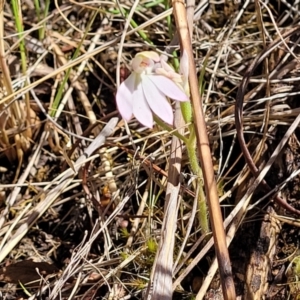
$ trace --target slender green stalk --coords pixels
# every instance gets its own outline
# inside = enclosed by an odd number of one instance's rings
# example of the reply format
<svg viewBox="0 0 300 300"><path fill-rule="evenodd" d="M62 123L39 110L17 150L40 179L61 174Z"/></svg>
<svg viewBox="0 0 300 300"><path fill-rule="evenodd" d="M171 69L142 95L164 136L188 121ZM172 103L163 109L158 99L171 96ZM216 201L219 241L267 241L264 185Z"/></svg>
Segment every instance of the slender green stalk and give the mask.
<svg viewBox="0 0 300 300"><path fill-rule="evenodd" d="M41 18L40 17L40 9L41 11L39 0L34 0L34 4L37 17L38 22L40 22Z"/></svg>
<svg viewBox="0 0 300 300"><path fill-rule="evenodd" d="M202 171L199 165L198 159L196 153L196 139L194 131L194 127L192 123L190 126L190 135L189 139L183 136L166 124L161 120L158 117L154 116L154 120L159 126L168 131L172 134L177 137L185 143L192 172L197 176L197 186L199 186L198 200L199 218L199 225L200 223L202 233L204 234L209 232L208 212L207 209L206 200L203 186L202 175Z"/></svg>
<svg viewBox="0 0 300 300"><path fill-rule="evenodd" d="M171 17L171 15L167 16L167 25L169 33L169 36L172 37L173 35L173 23ZM169 0L165 0L164 2L165 8L165 10L168 10L170 7L170 2Z"/></svg>
<svg viewBox="0 0 300 300"><path fill-rule="evenodd" d="M198 203L198 207L199 213L198 212L199 223L201 227L201 232L204 234L208 233L210 229L209 230L208 214L205 193L204 193L202 170L199 164L196 152L196 137L194 133L194 127L190 128L190 137L188 142L186 145L190 164L192 171L197 177L197 186L199 187L198 200L197 198Z"/></svg>
<svg viewBox="0 0 300 300"><path fill-rule="evenodd" d="M195 129L192 118L192 107L190 102L182 102L180 104L183 117L186 123L189 124L190 135L186 144L189 160L192 171L197 177L197 185L199 188L198 199L198 206L199 214L198 212L199 224L200 224L202 233L205 234L210 231L208 217L208 212L204 190L202 177L203 179L202 171L201 167L200 167L196 152L196 140ZM207 58L204 62L204 66L201 71L199 79L200 94L203 94L204 88L204 81L205 67L207 63Z"/></svg>
<svg viewBox="0 0 300 300"><path fill-rule="evenodd" d="M180 106L184 120L185 120L186 124L192 124L188 126L190 130L195 127L194 126L192 123L192 109L190 101L185 101L187 102L180 102Z"/></svg>
<svg viewBox="0 0 300 300"><path fill-rule="evenodd" d="M35 11L36 13L38 22L40 22L41 18L41 13L40 15L41 9L40 5L39 0L34 0ZM42 33L43 29L41 28L40 27L38 32L39 34L39 39L40 41L42 37Z"/></svg>
<svg viewBox="0 0 300 300"><path fill-rule="evenodd" d="M25 74L27 69L27 60L25 42L23 38L23 34L24 30L23 28L21 11L19 9L18 1L16 0L12 0L11 2L14 16L15 20L16 27L20 41L20 46L19 44L21 59L21 65L23 74Z"/></svg>
<svg viewBox="0 0 300 300"><path fill-rule="evenodd" d="M49 9L50 5L50 0L46 0L45 3L45 7L43 15L44 18L48 16ZM44 25L39 32L39 36L40 40L43 40L45 38L46 24L45 22ZM35 0L38 1L40 0Z"/></svg>

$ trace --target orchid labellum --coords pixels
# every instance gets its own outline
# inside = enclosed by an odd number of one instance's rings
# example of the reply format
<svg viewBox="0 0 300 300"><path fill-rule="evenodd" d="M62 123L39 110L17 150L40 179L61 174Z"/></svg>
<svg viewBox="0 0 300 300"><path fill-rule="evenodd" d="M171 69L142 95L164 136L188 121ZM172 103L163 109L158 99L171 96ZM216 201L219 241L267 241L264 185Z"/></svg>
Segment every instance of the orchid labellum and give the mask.
<svg viewBox="0 0 300 300"><path fill-rule="evenodd" d="M137 54L132 61L131 65L132 69L132 73L120 86L117 91L116 98L117 106L120 113L123 118L128 121L134 116L142 124L147 127L152 128L153 124L153 113L166 123L173 124L173 113L172 108L167 98L179 101L187 101L189 100L182 86L182 81L181 76L177 73L164 61L160 57L156 52L150 51L146 51Z"/></svg>

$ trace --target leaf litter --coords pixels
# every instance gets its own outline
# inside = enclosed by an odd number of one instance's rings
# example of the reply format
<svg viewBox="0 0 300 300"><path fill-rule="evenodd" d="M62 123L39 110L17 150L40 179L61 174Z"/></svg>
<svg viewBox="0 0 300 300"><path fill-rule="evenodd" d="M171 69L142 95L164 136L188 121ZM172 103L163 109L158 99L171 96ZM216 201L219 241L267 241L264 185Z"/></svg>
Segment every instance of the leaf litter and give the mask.
<svg viewBox="0 0 300 300"><path fill-rule="evenodd" d="M34 299L38 297L50 299L144 299L161 236L169 162L171 155L171 134L157 125L152 129L144 128L134 118L127 123L118 117L115 100L118 79L121 83L128 77L130 60L140 51L164 52L171 42L175 30L173 17L166 1L118 1L78 2L68 1L52 2L24 1L16 12L11 3L2 3L0 31L4 37L0 44L1 58L0 173L0 232L1 290L4 297ZM258 1L214 2L196 0L193 23L193 47L198 73L205 68L202 90L203 102L223 213L233 240L229 249L238 298L251 299L297 299L299 274L298 218L269 199L260 200L266 195L260 186L255 190L250 203L242 200L254 181L242 156L236 133L234 110L239 86L252 62L279 36L296 27L299 21L298 1L275 0L262 3ZM248 148L260 172L299 113L298 95L299 65L299 31L293 34L271 51L250 77L243 101L243 129ZM219 278L216 273L214 254L205 237L201 236L194 198L196 192L193 187L194 174L190 170L187 157L183 151L180 197L176 226L173 277L173 299L222 299ZM265 177L271 188L298 211L299 207L299 131L296 127ZM24 28L21 33L16 24L16 15ZM103 139L91 149L91 142L98 137ZM126 29L126 19L132 20ZM230 220L234 208L239 208ZM173 50L180 49L177 41ZM132 15L130 9L136 5Z"/></svg>

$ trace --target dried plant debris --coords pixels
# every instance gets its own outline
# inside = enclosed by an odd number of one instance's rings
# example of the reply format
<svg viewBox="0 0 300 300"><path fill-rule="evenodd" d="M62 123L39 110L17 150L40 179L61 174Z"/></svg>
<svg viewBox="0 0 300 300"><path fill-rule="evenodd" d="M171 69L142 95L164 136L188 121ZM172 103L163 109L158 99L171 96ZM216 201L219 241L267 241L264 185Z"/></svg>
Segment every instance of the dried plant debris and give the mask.
<svg viewBox="0 0 300 300"><path fill-rule="evenodd" d="M171 146L174 131L172 126L173 116L155 109L172 128L171 132L149 119L143 122L151 129L142 125L126 111L126 122L121 117L116 106L116 93L132 72L130 63L137 53L147 51L163 54L177 71L179 67L180 48L170 1L137 1L131 0L109 1L12 1L0 3L0 62L0 283L3 298L10 299L144 299L154 286L148 285L157 263L156 255L163 240L162 229L168 227L164 210L168 180L177 174L168 174L172 162L180 163ZM189 21L193 22L192 45L206 120L223 217L228 235L229 250L238 299L299 299L299 244L297 212L300 208L299 196L300 134L298 126L291 132L287 131L299 115L299 66L300 56L299 1L272 0L268 1L249 1L186 1L193 10ZM172 275L163 277L172 283L173 299L222 299L221 284L210 234L202 237L197 207L195 182L197 178L191 169L187 152L183 146L177 202L173 212L174 247ZM235 111L240 95L243 137L258 172L251 173L238 140ZM264 179L270 188L267 192L262 184L254 188L257 178L267 169ZM165 101L169 113L175 112L177 103ZM190 135L188 126L181 126L182 135ZM276 154L275 162L269 166L267 161ZM274 194L282 200L284 205L273 198ZM280 152L273 153L282 144Z"/></svg>

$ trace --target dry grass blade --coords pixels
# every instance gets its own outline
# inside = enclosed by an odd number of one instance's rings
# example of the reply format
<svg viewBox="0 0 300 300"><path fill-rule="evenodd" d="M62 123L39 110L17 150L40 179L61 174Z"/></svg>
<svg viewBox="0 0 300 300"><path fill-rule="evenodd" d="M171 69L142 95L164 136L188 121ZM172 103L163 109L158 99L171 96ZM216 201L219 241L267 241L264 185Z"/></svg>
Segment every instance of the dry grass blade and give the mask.
<svg viewBox="0 0 300 300"><path fill-rule="evenodd" d="M86 241L86 235L78 247L77 251L75 251L68 266L64 271L62 275L55 285L50 296L50 299L57 299L63 287L70 277L77 273L83 269L82 262L85 261L89 253L91 247L93 243L100 234L107 229L107 227L113 220L122 209L129 199L129 196L126 196L117 206L115 210L104 223L100 225L101 224L96 223L93 229L92 234L88 241ZM134 259L143 250L142 248L137 251L129 256L124 260L115 268L109 271L104 277L101 281L101 285L103 284L113 276L115 276L120 269L121 269ZM94 267L96 270L97 268L95 265Z"/></svg>
<svg viewBox="0 0 300 300"><path fill-rule="evenodd" d="M1 263L3 260L20 241L28 231L57 198L70 183L73 179L76 174L71 168L67 170L62 178L60 178L59 184L54 188L48 192L42 192L43 198L41 202L33 209L30 211L28 216L25 221L12 236L8 242L4 246L1 251L0 258ZM108 136L111 135L118 121L118 118L112 118L104 128L98 136L88 147L85 151L83 155L79 157L74 166L76 173L86 161L86 159L90 157L94 151L104 144L105 141Z"/></svg>
<svg viewBox="0 0 300 300"><path fill-rule="evenodd" d="M300 209L300 131L299 127L300 35L299 29L300 5L299 0L243 1L174 0L174 13L179 14L175 6L180 5L184 24L182 28L176 26L170 1L127 0L109 1L17 1L0 1L0 201L0 282L4 299L47 298L52 299L166 299L181 300L222 298L221 279L217 271L227 268L218 261L217 254L229 252L237 299L250 297L290 299L298 296L300 261L297 247L299 222L293 216ZM141 126L134 117L128 123L121 119L99 150L79 161L107 122L118 115L115 96L120 85L130 75L132 58L140 51L155 51L177 70L180 56L179 29L184 32L183 46L193 52L190 81L194 100L203 107L203 112L195 106L198 133L205 154L191 159L190 145L183 145L172 136L180 129L182 140L193 142L192 124L183 125L178 107L170 100L178 128L154 124L152 129ZM197 193L204 182L193 166L200 158L205 176L211 180L207 195L214 198L212 223L216 238L202 233L206 228L201 221ZM280 234L274 234L271 247L262 247L276 256L275 260L260 252L262 240L267 241L269 236L261 235L265 221L274 209L274 219L281 223ZM245 160L238 141L238 135L242 134L258 172L253 175ZM258 274L262 281L257 292L251 290L252 280ZM282 208L272 197L276 192L288 207ZM214 179L215 177L223 221L220 217ZM262 179L269 183L269 191L263 190ZM197 98L195 89L200 90L202 99ZM236 100L240 110L235 119ZM254 262L250 257L262 257ZM223 225L227 234L224 240Z"/></svg>
<svg viewBox="0 0 300 300"><path fill-rule="evenodd" d="M179 203L180 179L182 152L182 142L177 137L173 136L172 140L168 174L168 182L166 192L164 211L164 218L162 226L162 231L160 243L158 248L153 266L152 274L148 289L148 299L159 300L167 300L172 298L173 290L172 292L173 260L175 240L175 233L177 225L177 214ZM183 128L179 130L180 135L184 133L184 121L181 112L179 103L177 103L175 113L175 124L177 128Z"/></svg>

